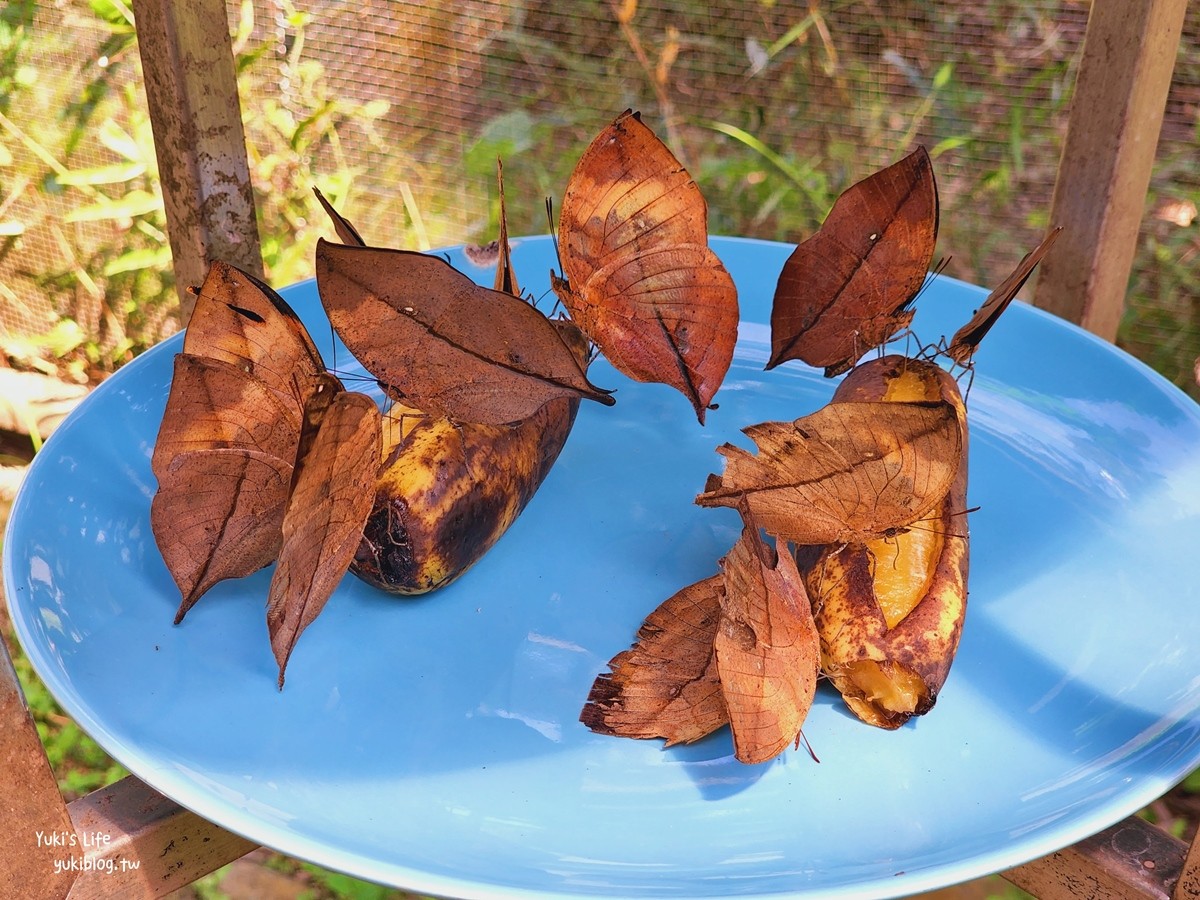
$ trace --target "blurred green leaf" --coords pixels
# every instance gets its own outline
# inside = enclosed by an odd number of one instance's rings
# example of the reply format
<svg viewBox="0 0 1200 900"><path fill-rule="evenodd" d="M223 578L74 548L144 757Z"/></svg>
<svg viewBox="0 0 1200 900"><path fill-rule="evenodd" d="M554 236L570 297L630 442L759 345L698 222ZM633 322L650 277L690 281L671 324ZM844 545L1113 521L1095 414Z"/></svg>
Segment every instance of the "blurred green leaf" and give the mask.
<svg viewBox="0 0 1200 900"><path fill-rule="evenodd" d="M172 258L170 246L142 248L127 251L108 263L103 270L104 276L110 278L123 273L146 269L160 269L170 265Z"/></svg>
<svg viewBox="0 0 1200 900"><path fill-rule="evenodd" d="M136 140L112 118L107 118L102 122L97 131L97 138L105 147L127 160L134 161L142 161L144 156L142 148Z"/></svg>
<svg viewBox="0 0 1200 900"><path fill-rule="evenodd" d="M94 185L124 183L139 177L146 173L146 166L140 162L129 162L112 165L73 170L61 175L56 176L58 183L64 186L71 186Z"/></svg>
<svg viewBox="0 0 1200 900"><path fill-rule="evenodd" d="M110 220L130 219L158 211L163 207L159 197L146 191L138 189L130 191L122 197L81 206L68 213L63 219L69 223L92 222Z"/></svg>
<svg viewBox="0 0 1200 900"><path fill-rule="evenodd" d="M382 117L387 114L391 107L390 102L380 99L373 99L359 107L358 112L361 115L371 119L377 119Z"/></svg>
<svg viewBox="0 0 1200 900"><path fill-rule="evenodd" d="M108 25L111 30L116 33L123 33L132 32L134 27L134 20L131 8L128 4L119 0L89 0L89 6L96 17Z"/></svg>
<svg viewBox="0 0 1200 900"><path fill-rule="evenodd" d="M938 142L930 151L930 155L932 159L936 159L940 156L946 153L959 148L970 145L973 141L970 137L963 135L946 138Z"/></svg>
<svg viewBox="0 0 1200 900"><path fill-rule="evenodd" d="M829 194L825 176L815 171L811 163L804 161L798 164L767 145L760 139L741 128L727 123L714 121L703 123L708 127L741 143L753 151L785 176L798 189L800 194L807 202L807 211L823 216L832 204L833 198Z"/></svg>
<svg viewBox="0 0 1200 900"><path fill-rule="evenodd" d="M306 871L331 894L340 900L390 900L404 896L401 892L375 884L367 882L308 863L303 863L302 868Z"/></svg>
<svg viewBox="0 0 1200 900"><path fill-rule="evenodd" d="M467 171L473 175L488 176L494 175L497 157L506 161L533 147L535 143L534 135L536 127L533 117L524 110L518 109L496 116L487 122L474 142L467 150L465 161Z"/></svg>
<svg viewBox="0 0 1200 900"><path fill-rule="evenodd" d="M87 342L88 336L77 322L69 318L62 318L50 330L39 337L36 342L45 347L54 356L60 358L67 355Z"/></svg>
<svg viewBox="0 0 1200 900"><path fill-rule="evenodd" d="M1198 769L1187 776L1182 783L1182 787L1187 791L1195 793L1200 793L1200 769Z"/></svg>

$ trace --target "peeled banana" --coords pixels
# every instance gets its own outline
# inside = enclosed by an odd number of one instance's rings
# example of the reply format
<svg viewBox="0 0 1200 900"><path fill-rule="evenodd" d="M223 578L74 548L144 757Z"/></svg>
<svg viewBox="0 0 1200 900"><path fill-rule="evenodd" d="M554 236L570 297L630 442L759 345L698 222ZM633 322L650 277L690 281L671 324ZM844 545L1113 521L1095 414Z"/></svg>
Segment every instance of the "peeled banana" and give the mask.
<svg viewBox="0 0 1200 900"><path fill-rule="evenodd" d="M956 382L944 369L930 361L891 355L862 363L849 373L834 394L834 401L947 401L955 408L964 434L957 474L946 496L926 517L897 533L880 536L868 542L798 548L797 555L808 589L821 642L822 669L855 715L871 725L894 730L912 717L930 711L948 674L959 642L966 609L969 538L966 517L967 463L966 410Z"/></svg>

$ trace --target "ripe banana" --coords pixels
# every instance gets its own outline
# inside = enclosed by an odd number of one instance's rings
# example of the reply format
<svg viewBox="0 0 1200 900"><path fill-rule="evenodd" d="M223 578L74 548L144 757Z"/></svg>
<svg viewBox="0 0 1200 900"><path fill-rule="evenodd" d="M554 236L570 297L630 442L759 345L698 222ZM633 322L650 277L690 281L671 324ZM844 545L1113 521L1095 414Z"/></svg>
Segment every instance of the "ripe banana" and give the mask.
<svg viewBox="0 0 1200 900"><path fill-rule="evenodd" d="M867 543L798 548L797 555L813 605L821 646L822 668L855 715L870 724L891 730L931 709L945 681L958 646L966 608L969 540L966 519L967 461L966 410L956 382L944 369L932 362L889 355L859 365L849 373L834 394L834 401L897 401L946 400L954 406L964 433L958 470L949 492L927 517L901 533L880 537Z"/></svg>
<svg viewBox="0 0 1200 900"><path fill-rule="evenodd" d="M351 569L358 577L388 592L407 595L422 594L450 583L485 554L522 512L550 470L569 435L580 403L575 397L551 400L528 418L504 426L461 423L396 404L385 417L382 468L377 481L376 498ZM584 364L589 348L580 330L565 320L555 320L561 336Z"/></svg>

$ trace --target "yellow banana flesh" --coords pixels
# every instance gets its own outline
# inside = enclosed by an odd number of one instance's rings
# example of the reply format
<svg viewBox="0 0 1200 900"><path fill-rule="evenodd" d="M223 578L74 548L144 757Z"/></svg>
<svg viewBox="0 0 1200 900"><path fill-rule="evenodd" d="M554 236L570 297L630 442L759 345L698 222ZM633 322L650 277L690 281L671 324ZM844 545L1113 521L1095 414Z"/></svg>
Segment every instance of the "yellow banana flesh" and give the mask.
<svg viewBox="0 0 1200 900"><path fill-rule="evenodd" d="M892 356L863 363L850 373L834 394L835 401L886 401L948 400L956 407L965 437L958 472L950 491L926 520L915 523L907 530L862 544L801 549L800 554L822 644L822 668L852 711L865 722L892 729L931 709L947 676L959 641L966 605L968 561L968 537L965 517L967 480L966 413L955 380L934 363Z"/></svg>

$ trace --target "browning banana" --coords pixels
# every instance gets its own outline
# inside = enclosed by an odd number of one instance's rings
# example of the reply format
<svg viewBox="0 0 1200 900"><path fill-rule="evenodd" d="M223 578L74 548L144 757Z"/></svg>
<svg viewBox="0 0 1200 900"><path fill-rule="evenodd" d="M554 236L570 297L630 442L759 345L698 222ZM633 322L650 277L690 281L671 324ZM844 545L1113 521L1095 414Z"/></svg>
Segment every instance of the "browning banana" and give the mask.
<svg viewBox="0 0 1200 900"><path fill-rule="evenodd" d="M566 442L580 404L576 398L561 398L550 401L527 419L501 426L462 423L395 405L386 417L381 471L378 479L375 502L350 571L369 583L393 594L422 594L451 583L486 553L518 517L545 478ZM567 321L555 320L562 337L583 362L587 359L588 346L580 331Z"/></svg>
<svg viewBox="0 0 1200 900"><path fill-rule="evenodd" d="M799 548L798 558L813 605L821 646L822 668L854 714L869 724L892 730L932 708L949 672L959 641L966 609L969 541L966 517L967 465L966 410L955 380L935 363L890 355L861 364L848 375L834 394L834 401L896 401L947 400L955 407L964 433L958 472L948 494L928 516L899 534L884 536L864 544Z"/></svg>

